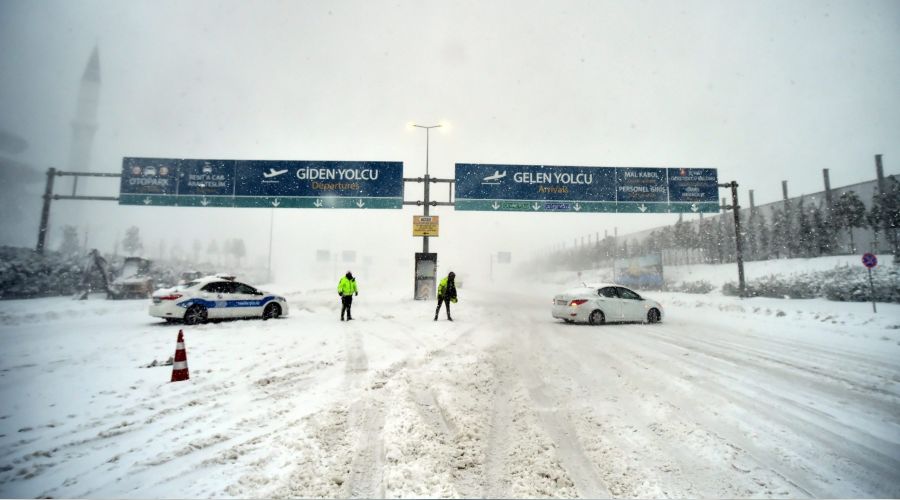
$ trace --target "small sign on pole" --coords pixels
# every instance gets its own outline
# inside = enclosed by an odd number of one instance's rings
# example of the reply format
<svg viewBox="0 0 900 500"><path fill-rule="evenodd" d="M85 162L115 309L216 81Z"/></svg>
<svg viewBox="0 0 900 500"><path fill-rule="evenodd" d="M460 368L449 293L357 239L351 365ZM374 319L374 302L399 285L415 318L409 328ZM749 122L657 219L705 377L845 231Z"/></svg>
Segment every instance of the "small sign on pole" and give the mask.
<svg viewBox="0 0 900 500"><path fill-rule="evenodd" d="M439 236L439 216L413 216L413 236L435 237Z"/></svg>
<svg viewBox="0 0 900 500"><path fill-rule="evenodd" d="M862 263L867 269L870 287L870 296L872 303L873 308L873 312L877 312L875 298L873 281L872 274L872 268L877 266L877 258L874 254L870 253L865 253L862 257Z"/></svg>

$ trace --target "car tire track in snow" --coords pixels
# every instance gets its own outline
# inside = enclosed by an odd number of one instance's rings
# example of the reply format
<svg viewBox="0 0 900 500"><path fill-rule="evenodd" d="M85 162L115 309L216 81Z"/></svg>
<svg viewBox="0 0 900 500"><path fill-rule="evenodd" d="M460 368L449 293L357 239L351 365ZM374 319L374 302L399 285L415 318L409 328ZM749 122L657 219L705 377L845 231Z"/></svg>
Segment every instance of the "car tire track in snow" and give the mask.
<svg viewBox="0 0 900 500"><path fill-rule="evenodd" d="M656 419L646 417L643 410L644 398L639 392L621 390L622 373L618 367L588 356L578 357L569 354L558 338L548 336L540 340L539 351L552 354L544 366L535 366L545 372L551 368L556 370L557 383L570 388L569 400L565 404L576 417L575 431L583 441L586 454L599 470L613 497L657 497L662 496L689 497L698 495L691 481L682 481L678 464L688 467L694 464L694 457L682 452L679 446L649 435L647 430L657 423ZM582 337L576 352L583 354L587 350ZM587 408L578 401L595 402Z"/></svg>
<svg viewBox="0 0 900 500"><path fill-rule="evenodd" d="M744 364L717 360L715 351L705 355L688 347L678 347L654 338L669 331L663 326L624 325L620 327L603 327L602 335L608 340L601 349L594 347L596 353L607 357L609 363L615 363L617 358L632 359L636 363L620 364L628 380L641 380L643 390L653 392L669 401L674 397L700 401L702 406L684 415L711 434L726 442L743 456L733 468L739 472L768 475L758 486L765 488L757 494L767 494L771 481L782 482L797 495L822 496L850 483L834 483L834 477L870 477L863 482L877 488L886 488L888 484L880 483L878 477L892 477L888 467L872 462L860 453L860 443L849 443L845 438L819 426L817 422L826 422L820 414L813 415L791 400L770 393L766 387L781 387L789 393L794 390L782 380L761 373L760 382L750 382L756 377L746 373L758 369L754 360ZM865 464L862 469L835 457L823 463L822 450L836 449L841 456L854 456ZM753 436L740 432L739 424L751 420ZM845 490L845 496L871 495L873 491ZM767 436L777 436L776 446L758 440ZM670 333L680 341L688 335L682 329ZM572 342L572 349L585 349L585 342ZM733 357L734 348L725 348L720 354ZM728 415L734 415L734 421L722 420ZM626 386L628 393L640 389ZM703 337L714 332L699 332ZM752 393L746 393L747 388L755 388ZM832 396L822 396L825 402ZM781 447L781 442L791 443Z"/></svg>
<svg viewBox="0 0 900 500"><path fill-rule="evenodd" d="M382 474L384 459L384 446L381 434L384 424L384 412L381 402L363 392L368 379L369 363L358 324L348 326L353 328L346 333L346 356L344 390L353 397L358 398L350 407L347 418L348 427L358 431L358 437L354 446L348 477L343 490L352 498L379 498L384 496L384 490Z"/></svg>
<svg viewBox="0 0 900 500"><path fill-rule="evenodd" d="M519 361L519 375L525 383L529 396L546 432L553 440L556 445L556 450L580 497L585 498L611 498L612 494L601 476L598 468L587 456L567 415L569 406L566 395L557 393L559 388L546 383L541 374L546 370L534 370L535 367L546 367L546 360L538 359L546 346L538 346L536 342L541 342L531 323L527 323L520 331L523 336L513 340L515 356ZM529 368L522 368L527 363Z"/></svg>
<svg viewBox="0 0 900 500"><path fill-rule="evenodd" d="M381 498L385 496L383 476L384 460L384 445L382 435L384 424L384 410L381 402L370 399L361 399L352 405L349 418L350 428L359 430L359 436L351 463L347 488L350 498Z"/></svg>
<svg viewBox="0 0 900 500"><path fill-rule="evenodd" d="M692 377L691 384L736 405L742 412L756 414L756 428L770 428L770 432L782 434L787 430L793 436L795 444L789 453L796 456L778 467L789 472L782 472L775 468L771 470L810 495L821 496L836 490L830 479L835 472L852 477L867 477L866 483L882 490L874 492L848 491L845 496L897 496L896 481L892 487L879 478L895 477L900 464L897 458L900 447L868 434L863 428L840 423L831 416L790 397L790 393L827 402L836 399L830 392L815 396L810 395L804 377L800 377L801 386L777 372L768 374L754 359L741 360L735 353L740 351L730 346L710 349L710 345L702 345L689 339L677 338L684 333L672 332L659 340L658 346L678 349L670 356L677 357L687 350L695 356L681 356L680 364L691 366L700 373L713 372L703 377ZM821 452L824 448L834 455L833 470L823 470ZM789 465L798 460L807 463L800 468ZM664 360L647 366L666 366ZM742 448L753 449L752 444L746 442ZM781 388L777 394L770 388ZM814 476L805 481L798 478ZM875 408L871 403L862 407ZM811 480L820 485L806 484ZM846 394L845 389L834 393ZM702 356L699 360L692 358Z"/></svg>
<svg viewBox="0 0 900 500"><path fill-rule="evenodd" d="M513 417L513 412L510 402L512 396L509 386L510 373L512 369L506 360L498 356L499 348L493 349L497 376L495 377L491 402L490 432L485 444L485 460L480 497L485 498L509 498L509 482L505 472L507 462L508 446Z"/></svg>

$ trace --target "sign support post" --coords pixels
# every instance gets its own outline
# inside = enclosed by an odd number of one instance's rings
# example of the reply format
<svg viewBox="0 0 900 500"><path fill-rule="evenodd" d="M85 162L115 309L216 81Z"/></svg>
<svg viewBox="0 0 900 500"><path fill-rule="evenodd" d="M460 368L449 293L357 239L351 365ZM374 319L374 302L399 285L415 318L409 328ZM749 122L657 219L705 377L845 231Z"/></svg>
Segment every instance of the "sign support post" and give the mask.
<svg viewBox="0 0 900 500"><path fill-rule="evenodd" d="M76 195L75 189L76 183L73 184L73 195L59 195L53 193L55 176L72 176L76 179L81 176L88 177L121 177L121 174L113 173L73 172L59 171L52 167L47 170L47 181L43 198L43 204L36 248L37 254L43 254L46 244L46 238L49 227L49 219L51 207L51 201L64 199L79 200L110 201L118 201L119 197L99 196L82 196Z"/></svg>
<svg viewBox="0 0 900 500"><path fill-rule="evenodd" d="M746 298L746 289L742 250L742 238L741 234L740 218L737 189L738 184L735 180L728 183L720 184L719 187L731 188L732 194L732 205L724 207L727 209L732 209L734 218L735 228L736 259L738 268L739 294L741 298Z"/></svg>
<svg viewBox="0 0 900 500"><path fill-rule="evenodd" d="M875 298L873 281L871 268L867 268L868 276L870 287L870 297L872 304L874 313L877 313L876 303Z"/></svg>
<svg viewBox="0 0 900 500"><path fill-rule="evenodd" d="M862 261L863 265L867 268L869 284L870 284L870 298L872 302L873 310L874 313L877 313L875 297L873 280L872 275L872 268L877 265L877 257L872 253L865 253L862 257Z"/></svg>
<svg viewBox="0 0 900 500"><path fill-rule="evenodd" d="M48 230L49 218L51 204L51 200L53 192L54 180L56 173L56 169L52 167L47 170L47 179L45 188L45 192L43 196L43 204L39 229L36 252L43 255L46 241L46 234Z"/></svg>

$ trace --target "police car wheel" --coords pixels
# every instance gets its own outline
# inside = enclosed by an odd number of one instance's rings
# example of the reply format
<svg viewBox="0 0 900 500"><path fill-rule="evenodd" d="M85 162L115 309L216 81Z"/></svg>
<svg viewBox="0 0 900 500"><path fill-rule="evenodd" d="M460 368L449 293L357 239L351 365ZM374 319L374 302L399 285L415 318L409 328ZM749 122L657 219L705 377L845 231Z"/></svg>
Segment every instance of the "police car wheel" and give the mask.
<svg viewBox="0 0 900 500"><path fill-rule="evenodd" d="M281 313L281 307L277 304L268 304L264 310L263 315L264 320L272 319L276 319L280 317Z"/></svg>
<svg viewBox="0 0 900 500"><path fill-rule="evenodd" d="M198 305L194 305L189 307L185 314L184 319L184 323L188 325L193 325L203 323L207 320L207 315L208 313L206 308L202 306Z"/></svg>
<svg viewBox="0 0 900 500"><path fill-rule="evenodd" d="M648 311L647 320L648 323L656 323L660 321L661 315L660 313L657 309L653 308Z"/></svg>

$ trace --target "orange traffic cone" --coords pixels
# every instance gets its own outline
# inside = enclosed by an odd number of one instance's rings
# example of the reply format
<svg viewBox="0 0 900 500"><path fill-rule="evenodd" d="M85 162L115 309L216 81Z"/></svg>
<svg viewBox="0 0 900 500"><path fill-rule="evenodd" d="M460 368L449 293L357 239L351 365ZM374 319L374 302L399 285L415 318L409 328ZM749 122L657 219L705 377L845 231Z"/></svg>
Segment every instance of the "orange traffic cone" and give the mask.
<svg viewBox="0 0 900 500"><path fill-rule="evenodd" d="M176 350L174 358L171 382L189 380L189 374L183 334L182 330L179 330L176 346Z"/></svg>

